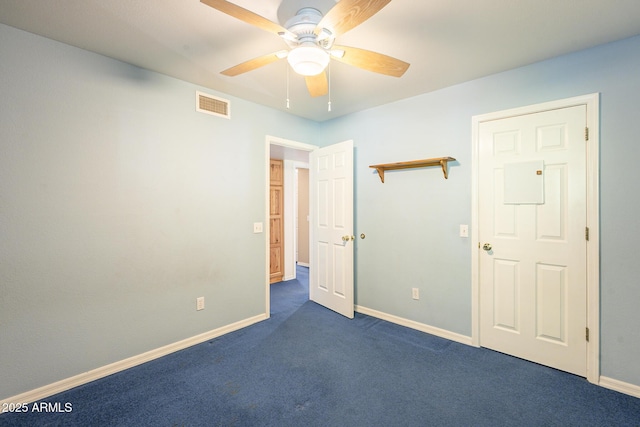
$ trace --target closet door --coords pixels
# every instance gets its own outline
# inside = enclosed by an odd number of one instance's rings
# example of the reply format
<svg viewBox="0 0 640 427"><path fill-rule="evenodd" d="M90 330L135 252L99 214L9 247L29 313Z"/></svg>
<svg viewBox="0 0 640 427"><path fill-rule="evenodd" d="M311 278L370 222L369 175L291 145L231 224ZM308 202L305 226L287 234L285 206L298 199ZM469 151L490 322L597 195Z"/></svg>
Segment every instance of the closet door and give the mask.
<svg viewBox="0 0 640 427"><path fill-rule="evenodd" d="M484 122L479 125L478 170L479 241L483 250L479 251L480 343L485 347L581 376L587 375L587 237L586 122L587 113L585 104L516 116Z"/></svg>

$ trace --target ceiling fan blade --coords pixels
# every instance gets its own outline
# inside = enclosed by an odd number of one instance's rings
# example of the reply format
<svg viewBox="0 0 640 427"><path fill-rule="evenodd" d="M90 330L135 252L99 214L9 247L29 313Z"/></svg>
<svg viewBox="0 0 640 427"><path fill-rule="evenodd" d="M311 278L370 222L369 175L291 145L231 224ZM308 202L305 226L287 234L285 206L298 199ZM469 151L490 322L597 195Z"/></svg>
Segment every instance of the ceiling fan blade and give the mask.
<svg viewBox="0 0 640 427"><path fill-rule="evenodd" d="M358 48L343 46L333 46L332 51L344 51L344 56L332 55L332 58L347 64L366 70L395 77L401 77L406 71L409 68L410 64L395 58L382 54Z"/></svg>
<svg viewBox="0 0 640 427"><path fill-rule="evenodd" d="M341 35L364 22L379 11L388 4L392 0L340 0L322 19L316 28L315 33L318 36L324 27L333 33L334 38Z"/></svg>
<svg viewBox="0 0 640 427"><path fill-rule="evenodd" d="M242 63L235 66L227 69L220 73L227 76L236 76L243 73L254 70L263 66L267 65L285 57L286 57L286 51L277 51L279 52L272 53L255 58Z"/></svg>
<svg viewBox="0 0 640 427"><path fill-rule="evenodd" d="M327 75L325 71L315 76L306 76L305 79L307 86L309 92L312 97L317 97L325 95L328 93L328 84Z"/></svg>
<svg viewBox="0 0 640 427"><path fill-rule="evenodd" d="M232 3L225 0L201 0L201 3L205 4L219 11L259 28L277 35L286 35L295 39L296 36L283 27L257 14Z"/></svg>

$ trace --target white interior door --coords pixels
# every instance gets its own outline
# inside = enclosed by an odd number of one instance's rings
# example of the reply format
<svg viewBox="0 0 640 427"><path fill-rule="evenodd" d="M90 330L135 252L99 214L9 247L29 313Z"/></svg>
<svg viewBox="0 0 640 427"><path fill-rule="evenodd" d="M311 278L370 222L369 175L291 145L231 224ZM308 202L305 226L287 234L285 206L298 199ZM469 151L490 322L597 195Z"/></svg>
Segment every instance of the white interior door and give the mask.
<svg viewBox="0 0 640 427"><path fill-rule="evenodd" d="M587 343L586 339L587 315L586 179L586 105L577 106L484 122L479 124L478 171L478 237L484 250L479 250L480 345L585 377L587 366Z"/></svg>
<svg viewBox="0 0 640 427"><path fill-rule="evenodd" d="M310 252L311 263L310 278L310 299L349 318L354 318L354 267L353 192L353 141L347 141L312 151L310 155L310 216L311 221Z"/></svg>

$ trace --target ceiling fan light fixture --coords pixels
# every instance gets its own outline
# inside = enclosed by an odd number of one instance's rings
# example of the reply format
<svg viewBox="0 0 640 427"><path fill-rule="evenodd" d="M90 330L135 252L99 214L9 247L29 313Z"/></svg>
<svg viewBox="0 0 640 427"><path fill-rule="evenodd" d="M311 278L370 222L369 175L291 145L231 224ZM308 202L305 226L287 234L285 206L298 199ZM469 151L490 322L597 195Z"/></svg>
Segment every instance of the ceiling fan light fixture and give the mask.
<svg viewBox="0 0 640 427"><path fill-rule="evenodd" d="M319 74L324 71L328 64L330 59L328 52L314 44L308 44L299 46L290 51L287 57L288 62L296 73L305 76L314 76Z"/></svg>

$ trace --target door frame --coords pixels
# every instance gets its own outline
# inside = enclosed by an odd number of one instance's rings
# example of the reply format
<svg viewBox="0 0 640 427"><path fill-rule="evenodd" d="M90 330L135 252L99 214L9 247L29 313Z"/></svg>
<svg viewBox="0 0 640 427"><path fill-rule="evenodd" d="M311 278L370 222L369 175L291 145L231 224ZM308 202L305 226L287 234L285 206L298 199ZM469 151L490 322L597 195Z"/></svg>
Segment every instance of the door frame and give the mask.
<svg viewBox="0 0 640 427"><path fill-rule="evenodd" d="M284 159L284 212L285 216L284 229L284 273L283 280L291 280L297 278L296 266L298 265L296 256L298 248L298 231L296 224L298 203L298 189L297 174L299 169L309 170L309 163L296 160Z"/></svg>
<svg viewBox="0 0 640 427"><path fill-rule="evenodd" d="M270 262L269 252L270 244L269 238L270 234L270 192L270 145L276 145L295 150L304 151L309 153L319 148L318 146L273 136L267 135L265 139L265 157L264 161L265 179L265 194L264 225L263 230L264 230L265 260L264 273L265 287L265 312L266 318L270 318L270 270L269 266ZM313 268L312 262L310 259L310 270Z"/></svg>
<svg viewBox="0 0 640 427"><path fill-rule="evenodd" d="M589 240L587 246L587 299L586 304L587 314L586 325L589 329L589 340L587 344L587 380L598 385L600 377L600 278L599 270L600 262L599 239L599 100L599 93L591 94L479 115L472 117L472 238L471 242L472 278L472 346L481 347L480 326L479 258L481 254L479 238L479 149L478 151L480 123L517 116L582 105L586 105L587 113L588 140L586 142L586 192L587 226L589 230Z"/></svg>

